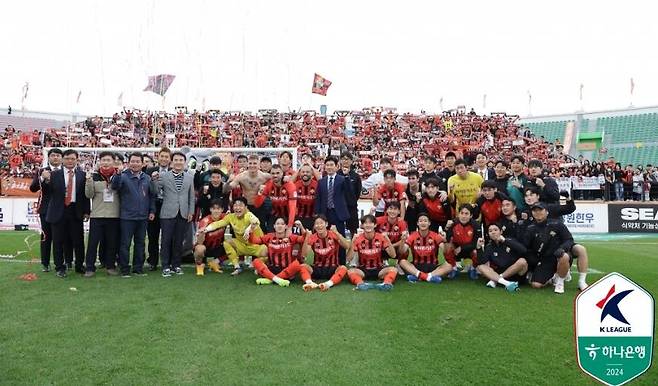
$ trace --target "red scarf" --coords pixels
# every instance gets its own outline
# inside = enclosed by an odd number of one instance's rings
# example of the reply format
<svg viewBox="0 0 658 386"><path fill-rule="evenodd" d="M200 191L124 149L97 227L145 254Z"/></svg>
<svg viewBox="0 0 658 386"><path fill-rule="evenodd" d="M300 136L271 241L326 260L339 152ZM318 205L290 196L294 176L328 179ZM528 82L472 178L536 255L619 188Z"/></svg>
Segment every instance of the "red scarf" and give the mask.
<svg viewBox="0 0 658 386"><path fill-rule="evenodd" d="M115 174L116 170L114 167L100 167L99 170L99 174L107 181L105 182L109 182L110 178Z"/></svg>

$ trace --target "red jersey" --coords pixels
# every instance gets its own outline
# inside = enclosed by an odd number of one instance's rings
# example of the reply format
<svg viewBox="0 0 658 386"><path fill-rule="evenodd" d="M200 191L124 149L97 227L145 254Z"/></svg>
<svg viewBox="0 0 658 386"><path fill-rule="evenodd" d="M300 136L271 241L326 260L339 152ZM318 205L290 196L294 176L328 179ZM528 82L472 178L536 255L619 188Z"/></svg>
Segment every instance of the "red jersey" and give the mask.
<svg viewBox="0 0 658 386"><path fill-rule="evenodd" d="M437 195L433 198L432 198L424 194L421 200L418 211L419 213L423 212L427 213L431 221L444 225L450 218L451 214L450 206L448 200L441 202L437 193Z"/></svg>
<svg viewBox="0 0 658 386"><path fill-rule="evenodd" d="M399 241L402 233L408 229L407 224L404 220L398 217L394 224L390 223L387 215L377 217L376 222L376 227L375 229L376 233L382 233L386 232L391 243L395 243Z"/></svg>
<svg viewBox="0 0 658 386"><path fill-rule="evenodd" d="M471 250L475 249L477 238L480 237L480 230L478 225L473 221L463 224L456 220L454 224L446 232L448 240L457 247L459 246L464 247L468 246Z"/></svg>
<svg viewBox="0 0 658 386"><path fill-rule="evenodd" d="M413 263L418 264L431 264L438 265L438 257L439 247L441 243L445 242L445 239L440 234L430 231L424 238L419 232L413 232L407 239L406 244L411 248L413 259Z"/></svg>
<svg viewBox="0 0 658 386"><path fill-rule="evenodd" d="M272 213L274 216L281 217L288 220L288 226L292 226L294 222L296 207L297 191L295 185L290 182L285 182L280 186L276 186L272 180L270 180L265 184L265 188L263 192L263 196L269 196L272 203ZM292 210L292 215L289 214Z"/></svg>
<svg viewBox="0 0 658 386"><path fill-rule="evenodd" d="M496 195L492 200L486 200L482 195L477 201L478 207L482 217L485 227L490 224L499 221L503 217L502 210L502 202L501 198L497 192Z"/></svg>
<svg viewBox="0 0 658 386"><path fill-rule="evenodd" d="M203 245L210 249L218 248L223 245L224 237L224 228L221 228L214 231L206 233ZM198 229L204 229L210 224L216 221L220 221L226 214L222 213L218 220L214 220L211 215L206 216L201 219L198 223Z"/></svg>
<svg viewBox="0 0 658 386"><path fill-rule="evenodd" d="M297 197L297 218L310 218L314 216L315 197L316 195L318 182L314 179L311 180L308 186L303 184L301 179L295 182Z"/></svg>
<svg viewBox="0 0 658 386"><path fill-rule="evenodd" d="M407 199L405 190L407 189L404 183L395 182L392 189L388 188L386 185L382 185L377 188L377 192L380 198L384 200L385 204L385 211L387 207L388 209L388 204L392 202L396 201L401 203L402 201Z"/></svg>
<svg viewBox="0 0 658 386"><path fill-rule="evenodd" d="M296 259L293 255L292 249L295 244L302 244L305 238L305 237L292 234L288 237L278 238L275 233L269 233L254 240L256 242L267 246L269 263L268 265L283 269L285 268Z"/></svg>
<svg viewBox="0 0 658 386"><path fill-rule="evenodd" d="M314 259L313 266L320 267L336 267L339 265L338 258L340 248L339 237L332 231L328 229L326 238L322 238L315 232L309 239L308 243L314 254Z"/></svg>
<svg viewBox="0 0 658 386"><path fill-rule="evenodd" d="M380 269L384 267L382 257L385 253L388 260L388 255L385 251L386 248L391 245L381 234L375 233L373 239L368 240L363 232L352 241L354 250L358 253L359 259L359 266L367 270L374 269Z"/></svg>

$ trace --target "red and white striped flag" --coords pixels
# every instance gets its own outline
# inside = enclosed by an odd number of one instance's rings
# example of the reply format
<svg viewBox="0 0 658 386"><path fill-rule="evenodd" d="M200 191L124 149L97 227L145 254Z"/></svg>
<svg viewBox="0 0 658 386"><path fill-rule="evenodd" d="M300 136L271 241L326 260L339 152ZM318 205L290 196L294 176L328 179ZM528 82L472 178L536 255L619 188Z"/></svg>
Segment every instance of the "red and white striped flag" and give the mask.
<svg viewBox="0 0 658 386"><path fill-rule="evenodd" d="M325 96L326 96L329 86L333 83L316 73L314 75L313 87L312 88L312 93L319 94Z"/></svg>

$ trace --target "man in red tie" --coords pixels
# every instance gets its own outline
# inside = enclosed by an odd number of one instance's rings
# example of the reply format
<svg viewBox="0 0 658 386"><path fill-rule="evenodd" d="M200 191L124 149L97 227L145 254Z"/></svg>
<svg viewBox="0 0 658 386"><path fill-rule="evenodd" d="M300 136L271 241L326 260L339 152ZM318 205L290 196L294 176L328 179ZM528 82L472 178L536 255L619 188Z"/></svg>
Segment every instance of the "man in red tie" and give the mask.
<svg viewBox="0 0 658 386"><path fill-rule="evenodd" d="M77 167L78 161L78 152L70 149L63 152L63 167L51 173L42 183L42 190L50 192L51 199L48 206L46 220L52 225L53 248L53 254L57 276L62 278L66 277L66 266L64 262L64 245L71 245L75 254L75 272L84 273L84 252L83 221L89 220L90 204L84 193L85 173Z"/></svg>

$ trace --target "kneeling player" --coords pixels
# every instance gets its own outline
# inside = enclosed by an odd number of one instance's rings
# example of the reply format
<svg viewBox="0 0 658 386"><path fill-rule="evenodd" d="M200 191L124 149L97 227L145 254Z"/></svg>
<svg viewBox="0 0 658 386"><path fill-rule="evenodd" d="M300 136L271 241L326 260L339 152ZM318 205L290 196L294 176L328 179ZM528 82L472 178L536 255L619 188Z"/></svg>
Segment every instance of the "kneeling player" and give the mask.
<svg viewBox="0 0 658 386"><path fill-rule="evenodd" d="M384 216L378 217L376 219L376 225L375 232L387 236L395 249L398 262L402 259L406 259L408 256L408 250L405 244L405 240L408 235L407 224L400 216L400 203L397 201L393 201L388 204ZM403 271L398 270L399 274L403 274Z"/></svg>
<svg viewBox="0 0 658 386"><path fill-rule="evenodd" d="M293 234L290 234L286 221L283 217L277 217L274 223L274 232L261 236L252 236L250 240L253 243L266 245L267 249L262 250L258 256L264 258L267 264L260 259L253 260L253 265L257 273L261 278L257 279L256 283L261 285L270 284L273 282L283 287L289 286L289 279L292 279L299 271L301 266L298 260L293 255L292 251L295 244L301 245L306 237ZM301 222L297 221L294 225L304 229Z"/></svg>
<svg viewBox="0 0 658 386"><path fill-rule="evenodd" d="M336 227L332 225L331 229L327 229L329 224L327 218L321 215L315 218L314 223L314 227L315 233L306 232L307 236L302 249L302 255L308 257L313 256L313 267L303 263L300 270L300 275L305 284L303 286L304 291L310 291L318 287L323 292L340 283L348 271L346 266L339 264L338 256L340 248L349 249L351 245L350 241L337 232ZM321 283L317 284L311 279L320 280L325 280Z"/></svg>
<svg viewBox="0 0 658 386"><path fill-rule="evenodd" d="M383 261L384 254L386 254L386 259L394 257L396 252L387 236L375 232L376 220L373 215L365 215L361 220L362 227L364 232L358 235L352 240L352 244L347 254L348 259L352 257L355 252L358 254L358 267L349 269L348 276L351 282L355 285L357 290L367 290L375 287L381 290L386 291L391 290L397 275L397 271L395 267L385 267ZM364 282L364 280L381 279L384 281L374 286L370 283Z"/></svg>
<svg viewBox="0 0 658 386"><path fill-rule="evenodd" d="M518 290L518 281L526 274L528 267L526 260L522 257L528 250L519 242L512 238L505 238L502 234L501 226L497 223L493 223L488 226L488 233L490 241L485 247L483 238L478 239L477 250L478 248L478 264L477 271L490 281L486 284L488 287L495 288L497 282L505 287L507 291L512 292Z"/></svg>
<svg viewBox="0 0 658 386"><path fill-rule="evenodd" d="M528 252L536 257L536 264L530 280L532 288L541 288L545 286L553 279L555 286L554 291L560 294L564 293L564 282L572 263L572 256L568 253L574 245L573 237L565 225L557 220L548 220L548 212L544 203L538 202L531 207L534 223L527 228L527 242Z"/></svg>
<svg viewBox="0 0 658 386"><path fill-rule="evenodd" d="M480 228L476 221L472 220L473 210L471 204L462 204L459 208L458 216L455 222L449 221L447 225L448 228L446 236L448 243L445 250L445 255L446 261L452 265L453 269L448 276L451 280L457 276L461 267L460 260L471 259L472 265L467 268L469 276L472 280L477 279L477 272L475 268L477 264L477 254L476 247L477 239L482 237Z"/></svg>
<svg viewBox="0 0 658 386"><path fill-rule="evenodd" d="M224 217L222 200L216 199L211 201L210 206L210 214L199 221L196 243L194 247L194 255L196 266L196 276L204 276L205 265L203 261L205 257L211 257L214 259L207 262L213 272L222 273L220 266L220 258L226 258L226 253L223 245L225 228L219 228L213 231L206 233L203 232L209 224L219 221Z"/></svg>
<svg viewBox="0 0 658 386"><path fill-rule="evenodd" d="M419 213L417 222L418 231L412 233L406 240L406 244L411 249L412 259L412 263L405 258L399 261L399 265L404 271L408 273L407 278L410 282L415 282L419 280L435 283L440 283L443 277L452 271L452 265L447 263L439 265L438 258L439 252L443 250L445 240L443 236L430 230L431 221L427 213Z"/></svg>

